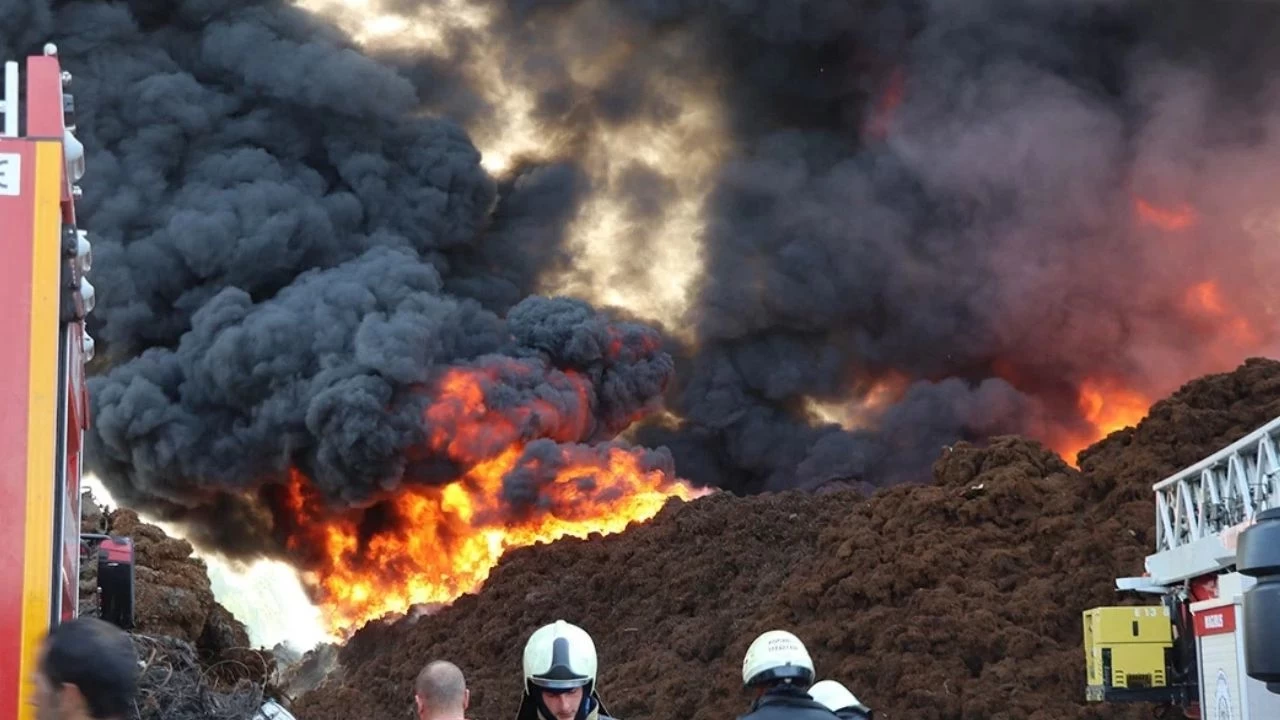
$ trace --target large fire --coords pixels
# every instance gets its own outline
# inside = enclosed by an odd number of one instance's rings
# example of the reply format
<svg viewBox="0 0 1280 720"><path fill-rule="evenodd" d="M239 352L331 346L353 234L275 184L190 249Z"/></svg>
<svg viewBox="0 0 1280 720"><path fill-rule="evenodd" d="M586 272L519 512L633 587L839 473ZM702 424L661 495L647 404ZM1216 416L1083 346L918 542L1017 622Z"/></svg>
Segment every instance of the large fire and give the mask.
<svg viewBox="0 0 1280 720"><path fill-rule="evenodd" d="M1067 434L1053 443L1053 447L1068 463L1075 465L1077 454L1083 449L1114 432L1135 425L1145 417L1152 402L1149 398L1112 380L1087 379L1079 388L1078 409L1082 418L1089 426L1089 432Z"/></svg>
<svg viewBox="0 0 1280 720"><path fill-rule="evenodd" d="M548 377L548 392L576 400L571 410L540 396L512 405L485 391L495 372L519 374L520 364L498 368L454 368L439 378L424 419L431 432L406 462L431 465L431 482L408 483L391 490L373 507L339 513L325 507L303 472L296 471L275 506L284 512L286 543L312 572L309 584L337 631L348 630L369 619L419 603L447 602L480 586L505 550L563 537L615 532L653 516L671 496L689 499L704 493L677 479L671 470L649 465L645 451L618 446L577 445L612 436L628 418L615 418L603 429L590 409L591 381L568 370ZM463 74L494 111L477 115L468 127L490 171L500 176L523 161L550 161L570 149L599 185L568 231L575 267L549 282L554 291L626 307L636 315L664 322L678 336L694 325L681 322L702 268L705 203L725 159L733 154L728 112L716 101L723 78L684 63L684 72L663 81L665 99L681 111L660 123L570 123L560 127L538 112L539 88L522 84L509 72L513 58L498 42L470 46L465 56L450 56L448 30L486 28L496 5L453 0L394 9L378 0L296 0L300 4L333 18L369 48L432 48L465 68ZM1079 451L1113 432L1137 424L1173 378L1074 370L1051 378L1033 377L1039 365L997 358L969 371L996 375L1045 402L1056 414L1040 437L1073 464ZM1156 279L1175 288L1167 297L1144 298L1162 322L1168 304L1169 333L1187 330L1199 372L1224 370L1272 340L1273 332L1250 307L1232 305L1233 286L1223 278L1196 276ZM902 397L914 378L882 368L843 397L807 401L815 418L852 428L871 426ZM583 43L568 29L540 52L564 54L566 75L576 86L604 91L616 69L634 61L639 43ZM1183 242L1204 230L1212 206L1132 197L1130 213L1135 230L1172 243ZM886 141L908 96L908 69L898 66L882 74L861 130L867 141ZM673 189L663 213L637 220L631 216L624 181L632 165L660 168ZM645 263L636 263L632 246L647 251ZM667 41L679 40L675 30L662 32Z"/></svg>
<svg viewBox="0 0 1280 720"><path fill-rule="evenodd" d="M490 370L463 367L445 372L427 414L432 427L440 429L428 440L430 454L450 460L461 469L456 480L445 484L402 487L371 508L339 513L325 507L303 473L295 470L276 507L285 512L285 544L309 569L304 578L335 634L349 633L370 619L406 612L414 604L446 603L481 586L506 550L558 539L621 532L631 523L652 518L672 496L687 500L709 493L672 477L664 468L647 466L644 451L618 446L559 445L548 440L523 441L516 425L536 414L544 437L581 436L585 419L561 416L547 402L498 411L487 404L483 383ZM570 383L585 400L586 380L566 372Z"/></svg>
<svg viewBox="0 0 1280 720"><path fill-rule="evenodd" d="M1227 301L1220 282L1213 278L1200 280L1188 286L1177 304L1176 311L1187 325L1198 328L1208 340L1196 339L1194 351L1206 362L1204 372L1223 371L1264 346L1268 338L1246 315ZM1089 378L1080 384L1078 391L1078 407L1081 417L1089 426L1089 432L1068 434L1053 440L1052 446L1073 465L1079 451L1118 430L1137 425L1146 415L1153 401L1151 397L1113 378ZM1134 215L1137 225L1168 233L1181 233L1195 229L1199 215L1191 205L1161 206L1140 197L1134 199Z"/></svg>
<svg viewBox="0 0 1280 720"><path fill-rule="evenodd" d="M1051 431L1051 436L1042 438L1073 466L1080 451L1118 430L1137 425L1146 415L1153 401L1152 397L1117 378L1089 377L1077 384L1075 410L1085 430ZM1198 328L1222 345L1218 348L1197 347L1196 352L1205 359L1205 372L1226 370L1249 354L1262 348L1267 339L1244 314L1229 306L1216 279L1203 279L1188 287L1177 308L1182 320ZM887 379L861 403L809 403L821 420L840 422L848 427L875 425L874 416L900 397L907 381L895 374ZM1174 235L1195 231L1200 219L1197 210L1188 203L1161 205L1142 197L1134 197L1132 207L1133 219L1138 227ZM905 75L900 66L890 73L874 103L864 130L870 139L882 140L887 135L889 126L904 97ZM994 365L997 374L1017 386L1022 377L1006 363L997 360Z"/></svg>

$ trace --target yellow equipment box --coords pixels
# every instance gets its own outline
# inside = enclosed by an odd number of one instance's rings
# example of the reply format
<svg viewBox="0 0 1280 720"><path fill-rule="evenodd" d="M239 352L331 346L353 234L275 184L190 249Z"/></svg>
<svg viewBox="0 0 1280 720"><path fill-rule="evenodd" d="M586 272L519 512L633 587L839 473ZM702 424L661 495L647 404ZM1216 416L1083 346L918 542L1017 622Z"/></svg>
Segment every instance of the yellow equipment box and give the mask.
<svg viewBox="0 0 1280 720"><path fill-rule="evenodd" d="M1174 690L1168 687L1167 672L1170 652L1173 646L1173 632L1169 609L1164 606L1113 606L1093 608L1083 612L1084 645L1087 671L1086 699L1091 702L1114 701L1160 702L1170 698Z"/></svg>

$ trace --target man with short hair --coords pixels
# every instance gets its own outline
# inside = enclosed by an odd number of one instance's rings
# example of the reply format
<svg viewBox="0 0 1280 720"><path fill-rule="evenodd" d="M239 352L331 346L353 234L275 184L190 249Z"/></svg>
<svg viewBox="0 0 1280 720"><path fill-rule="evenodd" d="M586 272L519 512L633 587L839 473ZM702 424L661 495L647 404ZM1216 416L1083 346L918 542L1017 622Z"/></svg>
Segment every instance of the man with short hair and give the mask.
<svg viewBox="0 0 1280 720"><path fill-rule="evenodd" d="M442 660L436 660L425 665L419 673L415 682L415 701L418 720L464 720L470 697L463 673L457 666L450 662Z"/></svg>
<svg viewBox="0 0 1280 720"><path fill-rule="evenodd" d="M136 696L139 671L138 658L130 637L118 627L95 617L80 617L54 626L44 640L34 678L35 692L31 699L38 720L123 720L130 716Z"/></svg>

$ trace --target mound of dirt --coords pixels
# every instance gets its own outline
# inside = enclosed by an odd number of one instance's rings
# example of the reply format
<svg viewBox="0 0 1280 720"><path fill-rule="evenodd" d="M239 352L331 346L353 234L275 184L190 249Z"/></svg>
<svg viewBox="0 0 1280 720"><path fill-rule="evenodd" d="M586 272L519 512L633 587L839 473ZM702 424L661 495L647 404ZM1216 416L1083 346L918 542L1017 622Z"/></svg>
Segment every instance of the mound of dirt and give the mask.
<svg viewBox="0 0 1280 720"><path fill-rule="evenodd" d="M461 664L472 688L472 717L512 717L521 692L520 651L529 633L539 624L563 617L590 630L601 653L601 692L611 712L625 720L674 717L723 720L742 712L749 702L738 686L741 655L756 633L776 627L792 629L811 647L821 677L841 679L888 720L1146 718L1151 708L1084 704L1080 612L1090 606L1125 602L1113 590L1116 576L1139 574L1153 543L1151 484L1280 415L1280 362L1252 359L1234 372L1195 380L1155 406L1138 428L1119 432L1082 454L1079 472L1038 443L1015 437L994 438L985 448L959 443L935 462L933 485L886 489L867 499L849 490L819 495L792 493L742 498L719 494L687 504L672 501L655 519L624 534L518 550L506 556L479 595L465 597L435 614L363 628L340 653L341 669L294 705L299 720L400 720L409 709L413 676L424 663L440 656Z"/></svg>

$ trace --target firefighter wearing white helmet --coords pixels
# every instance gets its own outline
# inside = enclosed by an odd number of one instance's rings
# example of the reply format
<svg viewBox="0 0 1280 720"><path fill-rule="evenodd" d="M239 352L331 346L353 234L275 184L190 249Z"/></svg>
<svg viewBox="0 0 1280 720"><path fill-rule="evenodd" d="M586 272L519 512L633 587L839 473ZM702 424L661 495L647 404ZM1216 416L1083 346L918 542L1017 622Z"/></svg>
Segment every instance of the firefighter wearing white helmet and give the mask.
<svg viewBox="0 0 1280 720"><path fill-rule="evenodd" d="M562 620L537 628L525 645L523 657L524 692L516 720L611 720L596 691L597 655L593 640L585 630Z"/></svg>
<svg viewBox="0 0 1280 720"><path fill-rule="evenodd" d="M824 680L815 684L809 689L809 693L814 699L828 708L843 720L874 720L873 711L859 700L856 696L841 683L831 680Z"/></svg>
<svg viewBox="0 0 1280 720"><path fill-rule="evenodd" d="M834 712L813 699L807 691L815 679L814 664L804 644L792 633L781 630L772 630L759 635L750 645L743 659L742 678L744 686L755 691L757 695L748 713L739 717L739 720L836 720Z"/></svg>

